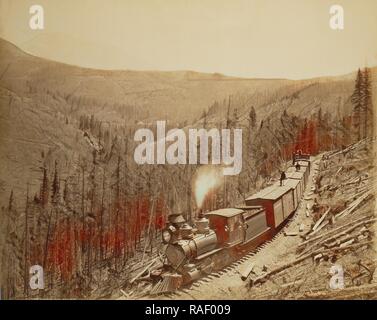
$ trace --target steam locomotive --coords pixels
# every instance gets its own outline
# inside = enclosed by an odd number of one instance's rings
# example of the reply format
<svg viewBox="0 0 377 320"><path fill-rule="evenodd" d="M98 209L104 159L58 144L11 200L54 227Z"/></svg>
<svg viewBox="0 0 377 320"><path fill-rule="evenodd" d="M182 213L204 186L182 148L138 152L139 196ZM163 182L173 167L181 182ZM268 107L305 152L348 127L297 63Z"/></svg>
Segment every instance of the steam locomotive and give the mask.
<svg viewBox="0 0 377 320"><path fill-rule="evenodd" d="M300 154L293 157L293 164L286 172L286 179L281 187L279 181L247 198L244 205L231 208L220 209L199 215L192 226L187 223L181 215L175 214L169 216L169 223L162 233L162 241L166 245L165 254L167 260L166 264L170 271L181 275L183 283L189 283L198 279L204 275L223 268L271 238L281 229L296 210L308 182L310 171L310 155Z"/></svg>

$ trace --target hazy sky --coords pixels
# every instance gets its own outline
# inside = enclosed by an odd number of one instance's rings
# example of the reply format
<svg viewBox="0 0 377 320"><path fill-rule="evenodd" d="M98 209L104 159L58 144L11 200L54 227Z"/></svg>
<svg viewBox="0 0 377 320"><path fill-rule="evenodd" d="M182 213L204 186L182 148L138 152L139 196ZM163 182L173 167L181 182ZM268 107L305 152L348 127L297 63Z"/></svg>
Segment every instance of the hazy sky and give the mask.
<svg viewBox="0 0 377 320"><path fill-rule="evenodd" d="M301 78L349 73L360 67L377 65L377 0L96 0L0 0L0 36L12 42L24 50L35 55L82 66L107 69L164 70L191 70L207 72L216 72L244 77ZM345 12L345 30L335 31L329 28L329 7L334 4L343 5ZM43 5L45 13L45 29L36 31L29 29L29 7L33 4Z"/></svg>

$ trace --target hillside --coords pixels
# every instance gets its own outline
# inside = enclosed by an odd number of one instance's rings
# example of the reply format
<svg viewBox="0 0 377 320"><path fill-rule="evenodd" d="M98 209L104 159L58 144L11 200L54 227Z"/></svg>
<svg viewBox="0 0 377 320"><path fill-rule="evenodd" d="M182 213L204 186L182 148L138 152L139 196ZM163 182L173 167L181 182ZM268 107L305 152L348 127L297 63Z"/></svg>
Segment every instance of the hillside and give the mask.
<svg viewBox="0 0 377 320"><path fill-rule="evenodd" d="M160 117L164 116L174 120L186 119L191 120L214 101L224 99L229 95L238 92L247 92L268 87L272 89L280 87L289 82L285 80L258 80L227 77L220 74L206 74L190 71L165 72L153 71L107 71L82 68L46 60L28 55L6 41L0 40L1 57L0 62L2 86L18 94L48 92L72 102L79 98L81 104L95 113L100 112L102 117L111 121L119 121L118 117L130 110L121 110L120 114L111 115L111 106L133 107L140 109L148 109L148 113ZM165 112L160 112L163 106ZM144 116L148 115L146 110Z"/></svg>
<svg viewBox="0 0 377 320"><path fill-rule="evenodd" d="M10 260L3 253L2 264L6 263L8 270L14 270L7 293L11 297L22 296L22 279L25 275L27 262L43 264L49 273L50 297L85 297L100 296L104 293L92 293L107 281L111 283L108 294L129 277L128 269L148 251L148 256L156 255L159 248L159 232L167 215L172 212L182 212L189 218L198 209L193 196L192 184L198 166L138 166L133 159L133 135L137 127L153 127L156 120L168 120L168 127L243 128L243 169L240 175L230 178L207 199L203 208L207 210L237 204L248 194L265 186L282 168L294 149L299 147L313 154L338 148L355 140L350 122L352 109L350 98L354 87L354 73L343 77L308 79L303 81L234 78L218 74L207 74L189 71L166 72L152 71L107 71L81 68L43 59L26 54L8 42L0 40L0 175L1 231L0 244L13 255ZM115 277L106 280L96 276L96 272L105 269ZM69 285L60 283L63 277Z"/></svg>
<svg viewBox="0 0 377 320"><path fill-rule="evenodd" d="M232 97L230 114L236 109L241 122L246 119L251 105L255 107L258 123L269 115L284 109L293 114L300 116L308 116L317 112L320 106L324 112L348 113L351 108L349 99L353 84L353 76L305 80L306 81L244 79L234 78L216 74L206 74L188 71L170 72L107 71L87 69L46 60L26 54L10 43L4 40L0 40L1 139L1 194L8 197L11 184L17 189L24 190L27 181L33 185L34 176L29 177L26 171L34 171L41 166L41 152L52 158L58 154L67 159L75 152L84 156L91 153L77 128L78 118L83 114L93 115L102 122L129 126L138 123L150 123L155 120L168 119L174 125L196 123L208 109L208 125L217 124L224 121L229 106L228 97Z"/></svg>

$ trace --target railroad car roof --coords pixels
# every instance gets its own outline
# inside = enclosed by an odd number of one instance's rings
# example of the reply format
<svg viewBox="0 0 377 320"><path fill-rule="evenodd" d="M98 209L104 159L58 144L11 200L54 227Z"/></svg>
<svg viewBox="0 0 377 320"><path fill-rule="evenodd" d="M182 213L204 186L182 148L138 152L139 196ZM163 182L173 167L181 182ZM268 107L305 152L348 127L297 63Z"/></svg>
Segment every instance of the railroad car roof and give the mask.
<svg viewBox="0 0 377 320"><path fill-rule="evenodd" d="M263 189L247 198L246 200L249 199L254 199L254 198L257 194L258 198L260 198L268 194L274 190L276 189L276 184L278 183L274 183L274 184Z"/></svg>
<svg viewBox="0 0 377 320"><path fill-rule="evenodd" d="M271 200L275 200L281 197L288 192L292 190L292 187L285 185L283 186L277 185L275 190L274 190L268 194L263 197L266 199Z"/></svg>
<svg viewBox="0 0 377 320"><path fill-rule="evenodd" d="M302 155L298 155L294 156L297 158L295 159L302 160L310 160L310 154L300 154Z"/></svg>
<svg viewBox="0 0 377 320"><path fill-rule="evenodd" d="M265 211L264 207L262 206L255 206L239 205L241 206L236 206L237 209L240 209L244 211L243 214L244 218L247 219L248 219L257 215Z"/></svg>
<svg viewBox="0 0 377 320"><path fill-rule="evenodd" d="M211 215L216 215L226 217L228 218L231 217L241 214L245 211L240 209L234 208L222 208L224 209L220 209L209 212L205 214L206 216Z"/></svg>
<svg viewBox="0 0 377 320"><path fill-rule="evenodd" d="M295 166L290 166L286 171L287 174L298 172L306 172L307 168L308 170L308 165L301 165L301 167L299 171L297 171Z"/></svg>
<svg viewBox="0 0 377 320"><path fill-rule="evenodd" d="M299 181L301 180L297 179L288 178L287 180L286 178L285 184L286 186L290 186L290 187L294 188L301 182Z"/></svg>
<svg viewBox="0 0 377 320"><path fill-rule="evenodd" d="M253 206L243 205L239 205L235 207L236 209L245 210L254 210L258 211L264 209L264 207L262 206L257 206L259 205Z"/></svg>
<svg viewBox="0 0 377 320"><path fill-rule="evenodd" d="M288 167L288 169L286 170L286 174L287 174L291 173L296 172L296 168L293 166L292 166Z"/></svg>
<svg viewBox="0 0 377 320"><path fill-rule="evenodd" d="M304 174L304 172L302 171L298 171L300 172L294 172L287 174L287 178L296 179L302 180L301 179L303 178Z"/></svg>
<svg viewBox="0 0 377 320"><path fill-rule="evenodd" d="M287 185L280 186L279 182L278 182L273 185L264 189L253 195L247 198L246 200L261 199L271 200L275 200L281 197L286 193L292 189L292 187Z"/></svg>

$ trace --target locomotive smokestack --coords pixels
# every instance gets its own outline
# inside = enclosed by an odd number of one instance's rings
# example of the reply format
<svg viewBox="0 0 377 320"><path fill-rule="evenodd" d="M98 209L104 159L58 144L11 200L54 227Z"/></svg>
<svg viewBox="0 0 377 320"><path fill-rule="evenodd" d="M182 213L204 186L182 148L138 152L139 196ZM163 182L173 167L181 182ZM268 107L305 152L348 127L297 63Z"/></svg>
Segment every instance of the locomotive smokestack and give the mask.
<svg viewBox="0 0 377 320"><path fill-rule="evenodd" d="M199 209L198 211L197 218L195 222L198 232L199 233L203 234L208 233L209 229L209 220L205 217L202 209Z"/></svg>

